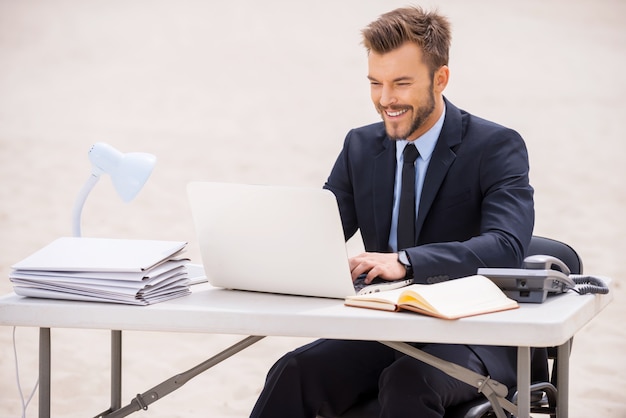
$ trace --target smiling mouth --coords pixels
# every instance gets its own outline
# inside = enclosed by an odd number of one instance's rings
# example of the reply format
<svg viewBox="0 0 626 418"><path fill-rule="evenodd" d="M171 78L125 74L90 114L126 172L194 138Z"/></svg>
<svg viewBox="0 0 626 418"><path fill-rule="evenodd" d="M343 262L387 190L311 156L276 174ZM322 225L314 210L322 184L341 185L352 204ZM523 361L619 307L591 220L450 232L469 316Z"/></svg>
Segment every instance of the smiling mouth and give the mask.
<svg viewBox="0 0 626 418"><path fill-rule="evenodd" d="M396 117L400 116L408 111L408 109L403 109L401 110L393 111L385 110L385 114L389 117Z"/></svg>

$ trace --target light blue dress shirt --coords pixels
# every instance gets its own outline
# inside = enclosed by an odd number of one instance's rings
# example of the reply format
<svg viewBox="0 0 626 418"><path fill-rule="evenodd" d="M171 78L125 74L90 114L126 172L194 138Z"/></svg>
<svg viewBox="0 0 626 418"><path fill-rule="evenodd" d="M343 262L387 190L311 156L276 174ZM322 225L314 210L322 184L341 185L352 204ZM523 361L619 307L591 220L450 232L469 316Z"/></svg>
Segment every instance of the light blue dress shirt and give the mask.
<svg viewBox="0 0 626 418"><path fill-rule="evenodd" d="M442 114L433 127L413 142L419 152L419 156L416 160L415 164L416 172L416 217L419 210L419 204L426 171L442 128L445 117L445 106ZM399 208L399 204L401 189L401 174L403 163L403 150L410 141L404 140L396 140L396 162L397 160L394 190L394 196L392 218L391 228L388 243L393 252L397 252L397 227Z"/></svg>

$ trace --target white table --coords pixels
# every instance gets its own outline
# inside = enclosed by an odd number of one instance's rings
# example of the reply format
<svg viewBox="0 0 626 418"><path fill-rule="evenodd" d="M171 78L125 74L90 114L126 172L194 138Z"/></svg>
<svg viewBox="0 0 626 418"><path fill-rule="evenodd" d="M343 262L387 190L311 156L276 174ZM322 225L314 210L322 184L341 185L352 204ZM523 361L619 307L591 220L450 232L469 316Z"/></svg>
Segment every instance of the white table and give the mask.
<svg viewBox="0 0 626 418"><path fill-rule="evenodd" d="M133 400L134 408L118 415L112 411L120 410L121 380L121 330L252 335L197 367L193 372L198 373L259 340L263 336L279 336L369 340L385 342L429 342L517 346L518 350L518 417L529 418L530 399L530 347L559 346L559 417L567 417L570 339L611 301L613 295L579 295L572 293L549 298L544 304L522 304L519 309L450 321L432 318L413 313L397 313L345 307L342 300L289 296L217 289L205 284L193 287L192 295L146 307L99 303L80 302L27 298L11 294L0 297L0 325L40 327L40 418L50 415L50 328L112 329L112 408L97 416L124 416L140 407L147 409L140 398ZM181 384L175 377L156 388L169 392ZM144 392L149 403L155 400L157 391Z"/></svg>

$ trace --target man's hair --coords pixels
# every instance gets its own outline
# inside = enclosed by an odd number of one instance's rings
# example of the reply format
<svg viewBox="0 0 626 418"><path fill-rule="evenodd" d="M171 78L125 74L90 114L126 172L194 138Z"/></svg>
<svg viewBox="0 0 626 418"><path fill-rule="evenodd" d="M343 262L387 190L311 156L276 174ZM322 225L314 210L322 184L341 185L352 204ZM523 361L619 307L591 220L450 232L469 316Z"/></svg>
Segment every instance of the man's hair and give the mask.
<svg viewBox="0 0 626 418"><path fill-rule="evenodd" d="M368 52L372 51L381 54L389 52L408 42L416 43L422 49L425 63L433 73L440 67L448 64L451 35L450 24L447 18L435 12L428 12L419 7L406 7L397 9L382 15L375 21L369 24L362 32L364 45Z"/></svg>

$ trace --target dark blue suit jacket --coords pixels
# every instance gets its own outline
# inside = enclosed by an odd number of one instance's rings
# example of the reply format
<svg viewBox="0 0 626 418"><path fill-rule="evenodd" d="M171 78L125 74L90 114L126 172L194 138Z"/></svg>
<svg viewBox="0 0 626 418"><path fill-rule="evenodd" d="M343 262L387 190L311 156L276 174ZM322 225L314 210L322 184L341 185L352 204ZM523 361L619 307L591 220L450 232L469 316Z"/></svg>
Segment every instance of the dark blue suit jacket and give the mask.
<svg viewBox="0 0 626 418"><path fill-rule="evenodd" d="M429 278L454 278L476 273L478 267L520 267L531 238L534 224L533 190L529 183L528 173L529 169L527 152L524 142L517 132L469 114L446 101L446 115L442 130L426 173L416 226L416 247L407 250L414 270L416 282L427 282ZM382 122L349 131L343 148L324 187L332 191L337 197L346 239L360 229L367 252L389 252L388 241L391 224L396 161L395 142L388 139Z"/></svg>
<svg viewBox="0 0 626 418"><path fill-rule="evenodd" d="M520 267L531 238L534 224L533 190L529 183L529 169L527 149L520 135L515 131L477 117L459 109L446 100L446 114L444 124L426 173L416 226L416 247L406 249L414 270L415 283L427 283L474 274L479 267ZM348 133L341 152L324 187L332 191L337 198L346 240L360 230L367 252L389 252L388 241L391 224L396 161L395 142L388 139L382 122L352 130ZM515 376L515 349L473 346L474 350L483 361L494 378L509 379Z"/></svg>

